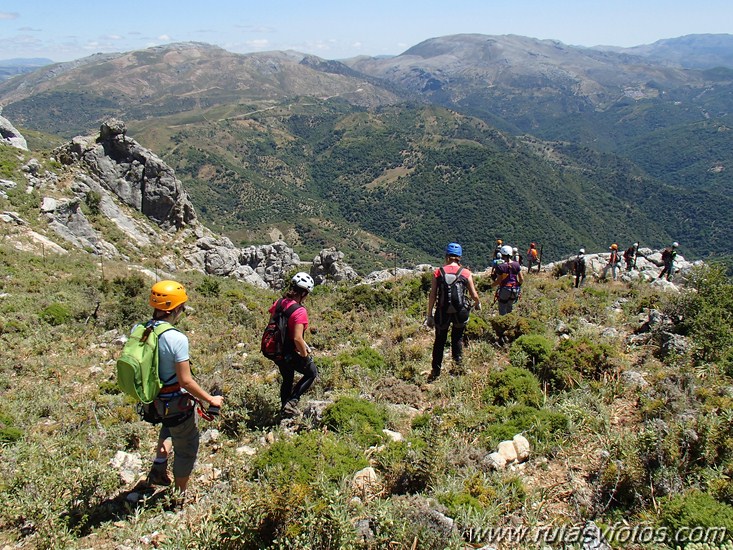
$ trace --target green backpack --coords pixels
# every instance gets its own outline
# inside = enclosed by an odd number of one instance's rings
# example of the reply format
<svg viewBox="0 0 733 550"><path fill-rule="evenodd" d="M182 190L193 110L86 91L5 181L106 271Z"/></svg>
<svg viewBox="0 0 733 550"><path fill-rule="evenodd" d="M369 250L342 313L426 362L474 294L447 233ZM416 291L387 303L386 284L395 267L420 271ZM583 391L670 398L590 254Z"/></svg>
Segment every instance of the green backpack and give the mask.
<svg viewBox="0 0 733 550"><path fill-rule="evenodd" d="M169 330L177 330L170 323L161 322L150 331L146 340L142 341L143 334L153 321L151 320L144 324L137 325L128 339L116 364L118 386L122 391L136 400L145 404L151 403L157 396L163 386L174 378L161 382L158 371L158 341L160 336Z"/></svg>

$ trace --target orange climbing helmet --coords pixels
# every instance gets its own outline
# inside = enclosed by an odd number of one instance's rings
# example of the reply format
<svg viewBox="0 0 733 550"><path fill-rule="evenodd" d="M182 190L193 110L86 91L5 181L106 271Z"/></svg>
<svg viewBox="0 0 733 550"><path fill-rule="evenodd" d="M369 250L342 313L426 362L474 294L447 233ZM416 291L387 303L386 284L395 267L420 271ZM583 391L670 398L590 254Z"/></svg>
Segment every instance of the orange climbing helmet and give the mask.
<svg viewBox="0 0 733 550"><path fill-rule="evenodd" d="M182 284L171 280L158 281L152 288L149 300L149 305L155 309L169 312L186 302L188 299L185 289Z"/></svg>
<svg viewBox="0 0 733 550"><path fill-rule="evenodd" d="M618 244L615 243L611 245L610 249L613 250L618 250Z"/></svg>

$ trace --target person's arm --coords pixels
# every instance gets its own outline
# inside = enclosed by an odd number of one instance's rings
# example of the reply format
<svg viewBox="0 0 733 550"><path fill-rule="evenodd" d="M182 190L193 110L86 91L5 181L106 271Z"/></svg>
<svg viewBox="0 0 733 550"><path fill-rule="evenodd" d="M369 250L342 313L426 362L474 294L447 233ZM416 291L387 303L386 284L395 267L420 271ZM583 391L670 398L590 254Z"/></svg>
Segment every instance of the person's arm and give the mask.
<svg viewBox="0 0 733 550"><path fill-rule="evenodd" d="M437 278L433 277L432 279L430 293L429 292L428 304L427 317L432 317L435 304L437 296Z"/></svg>
<svg viewBox="0 0 733 550"><path fill-rule="evenodd" d="M481 307L480 298L474 284L473 277L468 279L468 289L472 299L473 299L475 309L480 311Z"/></svg>
<svg viewBox="0 0 733 550"><path fill-rule="evenodd" d="M524 283L523 282L524 277L522 272L520 270L517 275L517 281L519 286L520 286Z"/></svg>
<svg viewBox="0 0 733 550"><path fill-rule="evenodd" d="M309 348L307 344L304 339L305 325L301 323L294 324L294 334L293 338L295 350L298 355L302 357L307 357L309 353Z"/></svg>
<svg viewBox="0 0 733 550"><path fill-rule="evenodd" d="M175 368L178 381L181 387L194 397L202 401L209 403L209 405L221 407L223 400L223 396L212 396L201 387L192 376L189 359L175 364Z"/></svg>

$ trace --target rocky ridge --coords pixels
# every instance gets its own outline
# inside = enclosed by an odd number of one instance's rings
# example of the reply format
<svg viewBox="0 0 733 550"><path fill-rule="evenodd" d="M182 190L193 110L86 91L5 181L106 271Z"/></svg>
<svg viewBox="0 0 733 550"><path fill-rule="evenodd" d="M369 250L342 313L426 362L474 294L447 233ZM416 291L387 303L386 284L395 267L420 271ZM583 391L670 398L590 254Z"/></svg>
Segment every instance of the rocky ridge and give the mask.
<svg viewBox="0 0 733 550"><path fill-rule="evenodd" d="M102 124L98 136L78 136L54 151L54 158L67 168L63 176L43 168L38 160L32 158L22 167L27 180L26 192L36 190L43 195L38 214L45 218L50 230L68 244L103 257L130 259L93 226L81 205L85 203L114 224L124 234L126 246L145 256L147 247L176 251L160 255L157 260L161 268L173 273L182 269L194 269L211 275L232 277L261 288L282 289L286 275L294 269L309 271L317 284L346 281L373 284L396 277L411 276L436 269L428 264L376 271L362 277L344 261L344 253L332 247L324 249L311 261L302 261L297 253L282 240L264 245L237 247L226 237L214 234L200 222L189 197L173 169L152 152L127 135L125 124L118 119L109 119ZM619 280L630 282L637 280L656 281L662 263L660 251L640 248L635 271L620 270ZM15 213L6 211L0 220L22 229L28 240L43 247L44 251L63 253L65 249L48 237L27 229L28 223ZM599 278L608 259L608 253L586 254L588 276ZM544 265L543 270L559 276L571 273L574 255L563 260ZM681 281L695 264L677 256L675 280ZM0 190L17 186L16 181L0 180ZM16 146L26 141L14 130ZM16 247L28 246L15 239Z"/></svg>
<svg viewBox="0 0 733 550"><path fill-rule="evenodd" d="M44 217L51 232L70 245L103 257L130 259L96 229L82 207L83 203L112 222L125 235L125 245L144 256L148 247L179 251L162 255L157 259L163 269L173 272L183 269L195 269L211 275L230 276L262 288L282 288L284 277L295 268L310 271L317 282L351 280L358 278L358 274L343 261L344 254L333 248L327 248L317 255L312 262L305 262L282 240L271 244L238 248L226 237L216 235L199 221L189 197L173 169L153 153L126 135L125 123L116 119L110 119L102 123L98 136L79 136L53 151L54 158L67 168L62 176L42 168L38 160L32 159L23 166L27 181L27 192L37 191L43 196L38 213ZM23 230L26 239L43 245L45 251L66 252L49 238L26 228L29 224L15 213L5 212L2 221ZM3 180L2 188L15 188L18 182ZM25 141L16 130L16 139Z"/></svg>

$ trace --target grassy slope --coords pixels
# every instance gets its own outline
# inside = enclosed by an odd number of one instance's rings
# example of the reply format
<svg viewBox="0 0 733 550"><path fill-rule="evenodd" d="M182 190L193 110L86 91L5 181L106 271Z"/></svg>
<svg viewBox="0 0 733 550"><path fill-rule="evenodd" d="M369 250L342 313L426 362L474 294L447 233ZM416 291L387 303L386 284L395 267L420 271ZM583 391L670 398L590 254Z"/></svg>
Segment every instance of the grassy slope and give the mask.
<svg viewBox="0 0 733 550"><path fill-rule="evenodd" d="M35 256L0 245L0 380L2 437L20 433L0 448L0 542L28 547L105 548L139 544L147 536L163 547L278 547L321 548L358 547L351 521L371 517L375 548L410 547L417 539L421 548L461 548L461 538L488 526L506 525L513 516L529 527L586 520L671 523L669 496L698 487L724 502L732 493L726 473L731 467L728 379L712 363L684 355L658 359L655 345L627 348L623 343L643 307L674 308L670 298L646 287L593 283L577 292L566 278L529 277L515 315L499 319L490 306L473 315L464 374L453 373L447 358L445 375L432 385L424 384L433 336L421 328L427 282L419 278L385 283L382 287L318 288L309 299L313 345L322 376L304 401L353 397L366 404L387 410L385 427L404 433L408 443L387 443L369 423L341 424L327 430L307 420L286 430L276 424L278 374L256 349L272 293L194 273L177 274L188 289L193 312L181 323L191 340L193 361L202 385L222 384L228 398L221 419L211 426L222 431L219 439L202 445L192 483L192 501L181 514L166 514L166 496L136 505L122 503L132 485L121 485L108 462L118 449L140 454L145 465L153 450L155 429L137 420L131 403L114 389L115 338L146 314L147 281L129 275L125 264L105 263L104 271L85 254ZM509 367L532 366L529 344L520 354L508 344L521 333L533 334L554 349L551 371L535 370L550 385L541 393L536 377L528 386L496 375ZM523 469L492 474L482 460L503 438L523 430L533 445L533 456ZM383 483L376 494L366 493L358 503L346 479L369 458ZM426 497L455 520L458 533L446 533L428 519ZM650 386L638 389L622 382L622 371L642 372ZM571 330L571 345L563 344L553 329L561 321ZM491 303L484 277L477 281L485 306ZM589 322L619 331L603 339ZM698 443L687 447L691 429ZM313 470L300 470L307 458ZM255 449L255 457L237 450Z"/></svg>

